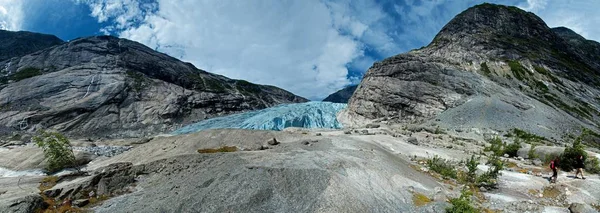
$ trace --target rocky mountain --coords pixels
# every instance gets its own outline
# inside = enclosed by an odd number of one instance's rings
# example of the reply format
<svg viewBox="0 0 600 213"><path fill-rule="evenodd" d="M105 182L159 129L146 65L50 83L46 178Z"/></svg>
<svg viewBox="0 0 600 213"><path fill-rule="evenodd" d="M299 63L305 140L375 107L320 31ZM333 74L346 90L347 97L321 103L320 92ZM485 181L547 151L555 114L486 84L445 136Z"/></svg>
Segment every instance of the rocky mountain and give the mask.
<svg viewBox="0 0 600 213"><path fill-rule="evenodd" d="M563 27L551 29L535 14L513 7L485 3L470 8L456 16L439 32L428 46L391 57L376 63L370 68L349 102L348 110L337 116L350 126L374 119L390 119L399 122L423 122L433 118L441 125L451 128L487 128L501 131L517 127L549 137L557 138L569 133L574 133L584 128L598 130L600 114L600 66L598 42L590 41Z"/></svg>
<svg viewBox="0 0 600 213"><path fill-rule="evenodd" d="M54 35L50 35L30 32L23 31L15 32L10 31L0 30L0 61L4 61L13 57L17 57L25 55L31 53L56 45L62 44L64 42Z"/></svg>
<svg viewBox="0 0 600 213"><path fill-rule="evenodd" d="M358 86L359 85L352 85L338 91L332 94L331 94L322 101L337 103L348 103L348 101Z"/></svg>
<svg viewBox="0 0 600 213"><path fill-rule="evenodd" d="M1 71L0 86L0 125L23 130L29 130L51 128L79 137L135 137L171 131L185 124L221 115L265 108L284 103L306 102L307 100L277 87L253 84L243 80L235 80L198 69L191 64L183 62L133 41L107 36L97 36L78 39L24 56L0 62Z"/></svg>

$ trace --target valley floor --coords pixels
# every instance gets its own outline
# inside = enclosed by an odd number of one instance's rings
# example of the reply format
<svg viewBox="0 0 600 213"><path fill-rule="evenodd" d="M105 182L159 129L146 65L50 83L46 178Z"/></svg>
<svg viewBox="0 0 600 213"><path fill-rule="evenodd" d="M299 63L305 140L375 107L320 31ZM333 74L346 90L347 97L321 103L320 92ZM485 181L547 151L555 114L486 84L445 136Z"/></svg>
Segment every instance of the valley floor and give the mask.
<svg viewBox="0 0 600 213"><path fill-rule="evenodd" d="M450 205L446 199L459 197L462 186L455 181L446 180L431 172L422 162L436 155L444 159L458 161L467 159L471 154L478 154L486 144L482 135L471 132L435 134L425 131L407 131L400 127L383 127L378 128L345 130L321 130L287 129L283 131L265 131L232 129L210 130L185 135L157 137L115 157L98 157L87 165L88 176L64 178L47 193L58 188L57 197L76 191L85 191L87 186L112 194L109 200L85 206L96 212L442 212ZM600 196L600 181L597 175L588 175L586 180L571 178L572 173L560 173L558 183L552 184L548 182L549 171L545 170L546 166L535 166L528 160L503 158L513 165L501 172L498 189L483 191L473 197L483 210L507 212L569 212L568 207L573 203L582 203L590 211L595 211L591 204L598 204ZM43 177L35 175L30 176L0 178L0 212L27 211L26 204L40 193L38 186ZM236 152L197 153L224 146L236 146ZM481 171L487 170L487 165L479 165ZM279 144L269 143L275 137Z"/></svg>

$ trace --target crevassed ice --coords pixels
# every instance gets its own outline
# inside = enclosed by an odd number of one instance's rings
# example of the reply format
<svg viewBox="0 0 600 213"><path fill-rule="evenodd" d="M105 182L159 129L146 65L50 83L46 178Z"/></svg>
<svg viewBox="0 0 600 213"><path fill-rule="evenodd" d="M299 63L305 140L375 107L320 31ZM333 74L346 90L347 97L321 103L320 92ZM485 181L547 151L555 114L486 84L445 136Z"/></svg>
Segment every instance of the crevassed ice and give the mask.
<svg viewBox="0 0 600 213"><path fill-rule="evenodd" d="M238 114L204 120L181 128L173 132L173 134L185 134L208 129L231 128L247 129L268 130L282 130L288 127L319 128L325 128L338 129L343 127L336 119L336 114L341 110L345 108L348 104L324 102L306 102L308 103L286 104L260 110Z"/></svg>

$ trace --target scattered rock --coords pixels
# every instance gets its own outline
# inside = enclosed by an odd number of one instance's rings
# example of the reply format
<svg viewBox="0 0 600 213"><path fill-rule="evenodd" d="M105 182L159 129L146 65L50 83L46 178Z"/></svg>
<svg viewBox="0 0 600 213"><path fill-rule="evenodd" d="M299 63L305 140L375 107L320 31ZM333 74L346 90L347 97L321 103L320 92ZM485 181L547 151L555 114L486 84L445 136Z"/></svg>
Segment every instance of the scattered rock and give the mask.
<svg viewBox="0 0 600 213"><path fill-rule="evenodd" d="M322 133L316 133L316 136L322 136Z"/></svg>
<svg viewBox="0 0 600 213"><path fill-rule="evenodd" d="M411 137L407 139L407 142L415 145L419 145L418 139L415 137Z"/></svg>
<svg viewBox="0 0 600 213"><path fill-rule="evenodd" d="M533 165L538 166L542 166L543 162L542 161L538 159L535 159L532 161Z"/></svg>
<svg viewBox="0 0 600 213"><path fill-rule="evenodd" d="M572 203L569 207L570 212L573 213L585 213L598 212L596 211L587 205L582 203Z"/></svg>
<svg viewBox="0 0 600 213"><path fill-rule="evenodd" d="M528 175L533 175L533 171L529 170L527 172Z"/></svg>
<svg viewBox="0 0 600 213"><path fill-rule="evenodd" d="M522 161L524 160L524 158L519 156L518 158L517 156L517 160Z"/></svg>
<svg viewBox="0 0 600 213"><path fill-rule="evenodd" d="M344 134L351 134L351 131L350 130L346 130L345 129Z"/></svg>
<svg viewBox="0 0 600 213"><path fill-rule="evenodd" d="M134 142L133 144L142 144L147 143L153 139L152 137L146 138L148 137L144 137Z"/></svg>
<svg viewBox="0 0 600 213"><path fill-rule="evenodd" d="M53 189L53 190L51 189L44 191L43 194L49 197L53 197L52 198L56 197L61 194L62 189L58 188L60 189Z"/></svg>
<svg viewBox="0 0 600 213"><path fill-rule="evenodd" d="M277 145L280 143L275 139L277 138L274 138L267 140L267 144L271 145L275 146L273 145Z"/></svg>
<svg viewBox="0 0 600 213"><path fill-rule="evenodd" d="M369 131L367 130L361 130L360 134L364 135L368 135L369 133Z"/></svg>
<svg viewBox="0 0 600 213"><path fill-rule="evenodd" d="M372 124L368 124L367 123L366 128L379 128L380 126L380 124L374 124L370 123Z"/></svg>
<svg viewBox="0 0 600 213"><path fill-rule="evenodd" d="M503 157L507 158L511 157L507 154L504 154Z"/></svg>
<svg viewBox="0 0 600 213"><path fill-rule="evenodd" d="M38 194L34 194L21 198L16 199L6 206L0 206L0 212L22 213L36 212L37 209L44 209L48 207L48 204L45 203L42 197Z"/></svg>
<svg viewBox="0 0 600 213"><path fill-rule="evenodd" d="M479 188L480 192L487 192L487 189L486 188L482 186L482 187Z"/></svg>
<svg viewBox="0 0 600 213"><path fill-rule="evenodd" d="M72 205L79 207L82 207L87 205L88 203L89 205L89 200L87 199L80 199L72 201Z"/></svg>

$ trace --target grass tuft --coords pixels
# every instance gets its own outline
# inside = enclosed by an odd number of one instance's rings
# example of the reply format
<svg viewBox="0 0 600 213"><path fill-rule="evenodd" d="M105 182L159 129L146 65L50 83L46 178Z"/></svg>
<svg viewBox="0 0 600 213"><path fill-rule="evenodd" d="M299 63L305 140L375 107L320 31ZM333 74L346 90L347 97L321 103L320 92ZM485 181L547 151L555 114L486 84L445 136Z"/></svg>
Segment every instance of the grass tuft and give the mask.
<svg viewBox="0 0 600 213"><path fill-rule="evenodd" d="M430 198L423 194L417 192L413 193L413 204L418 207L420 207L428 204L433 201Z"/></svg>

